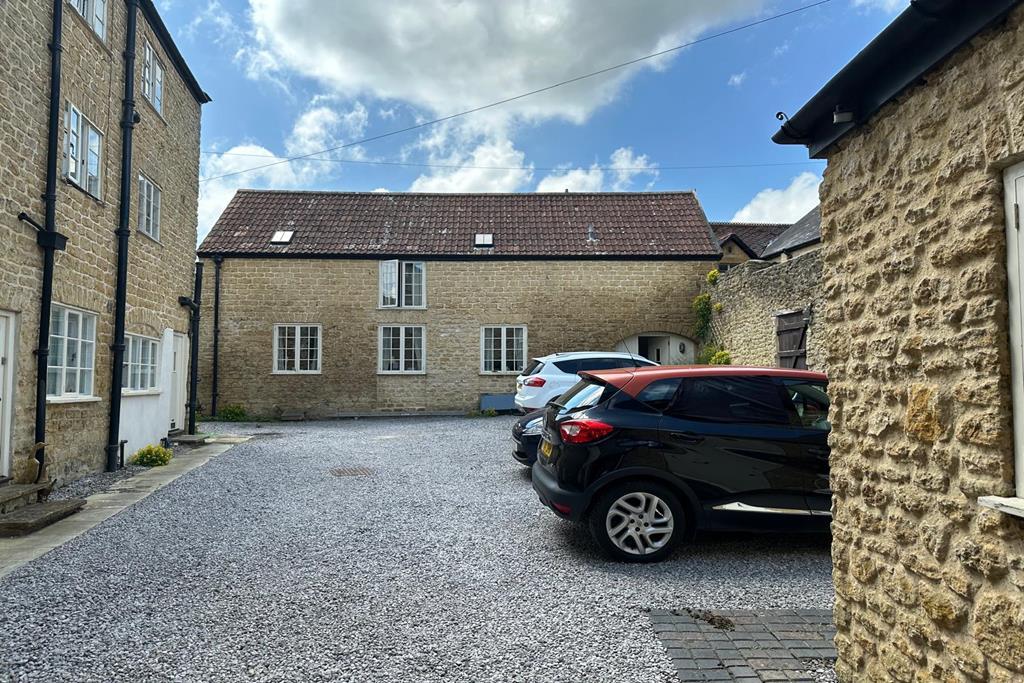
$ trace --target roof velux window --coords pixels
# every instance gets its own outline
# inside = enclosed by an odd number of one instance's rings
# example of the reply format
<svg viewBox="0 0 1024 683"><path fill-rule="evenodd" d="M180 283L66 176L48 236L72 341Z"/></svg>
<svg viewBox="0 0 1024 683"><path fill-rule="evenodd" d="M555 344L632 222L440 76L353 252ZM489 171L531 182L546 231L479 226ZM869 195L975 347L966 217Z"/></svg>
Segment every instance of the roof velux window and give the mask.
<svg viewBox="0 0 1024 683"><path fill-rule="evenodd" d="M280 245L285 245L291 242L294 231L276 231L271 238L271 244Z"/></svg>
<svg viewBox="0 0 1024 683"><path fill-rule="evenodd" d="M475 236L474 248L492 248L494 245L493 234L489 233L477 233Z"/></svg>

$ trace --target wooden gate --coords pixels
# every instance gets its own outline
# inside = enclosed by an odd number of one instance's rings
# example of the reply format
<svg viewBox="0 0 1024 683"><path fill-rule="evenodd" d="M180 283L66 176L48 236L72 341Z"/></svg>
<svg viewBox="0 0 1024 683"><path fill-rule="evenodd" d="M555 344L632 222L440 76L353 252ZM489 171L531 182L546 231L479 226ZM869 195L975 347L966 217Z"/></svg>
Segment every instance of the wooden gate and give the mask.
<svg viewBox="0 0 1024 683"><path fill-rule="evenodd" d="M809 318L807 311L790 312L776 315L777 329L778 349L777 366L784 368L807 369L806 356L806 341Z"/></svg>

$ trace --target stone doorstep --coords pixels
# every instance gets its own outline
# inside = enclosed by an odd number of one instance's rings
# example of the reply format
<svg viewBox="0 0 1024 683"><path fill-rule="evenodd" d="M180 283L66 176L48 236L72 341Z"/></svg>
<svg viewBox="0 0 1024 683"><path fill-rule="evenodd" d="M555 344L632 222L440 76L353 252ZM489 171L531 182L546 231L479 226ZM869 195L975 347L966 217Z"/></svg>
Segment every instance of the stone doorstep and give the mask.
<svg viewBox="0 0 1024 683"><path fill-rule="evenodd" d="M22 485L10 484L0 485L0 515L13 512L18 509L32 504L38 500L39 494L49 488L49 484L28 484Z"/></svg>
<svg viewBox="0 0 1024 683"><path fill-rule="evenodd" d="M78 498L64 500L32 504L0 516L0 537L12 537L25 536L73 514L82 508L86 503L85 499Z"/></svg>

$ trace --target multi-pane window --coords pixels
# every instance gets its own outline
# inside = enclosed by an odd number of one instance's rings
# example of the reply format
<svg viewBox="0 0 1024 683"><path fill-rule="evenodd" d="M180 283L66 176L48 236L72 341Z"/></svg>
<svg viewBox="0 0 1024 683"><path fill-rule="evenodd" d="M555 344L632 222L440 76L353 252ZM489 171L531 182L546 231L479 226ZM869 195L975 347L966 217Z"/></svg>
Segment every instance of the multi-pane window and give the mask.
<svg viewBox="0 0 1024 683"><path fill-rule="evenodd" d="M424 373L425 345L424 326L382 326L380 330L379 353L379 370L383 373Z"/></svg>
<svg viewBox="0 0 1024 683"><path fill-rule="evenodd" d="M96 334L96 315L56 305L51 310L47 380L47 396L56 398L63 397L87 397L93 395L94 361Z"/></svg>
<svg viewBox="0 0 1024 683"><path fill-rule="evenodd" d="M100 197L101 187L102 143L103 135L77 108L69 103L66 115L64 155L64 165L66 177L84 190L96 197Z"/></svg>
<svg viewBox="0 0 1024 683"><path fill-rule="evenodd" d="M525 368L527 334L525 326L487 326L481 328L481 372L488 373L519 373Z"/></svg>
<svg viewBox="0 0 1024 683"><path fill-rule="evenodd" d="M106 19L106 0L71 0L71 3L74 8L85 20L92 28L101 39L105 39Z"/></svg>
<svg viewBox="0 0 1024 683"><path fill-rule="evenodd" d="M321 329L320 325L282 324L275 326L274 347L274 356L275 360L274 369L275 373L299 373L316 374L321 372Z"/></svg>
<svg viewBox="0 0 1024 683"><path fill-rule="evenodd" d="M162 107L164 96L164 68L151 44L146 40L144 47L142 74L142 89L144 95L158 112L162 113Z"/></svg>
<svg viewBox="0 0 1024 683"><path fill-rule="evenodd" d="M155 240L159 240L160 234L161 189L145 176L139 175L139 190L138 205L139 209L138 224L138 229L142 232Z"/></svg>
<svg viewBox="0 0 1024 683"><path fill-rule="evenodd" d="M379 271L379 306L383 308L391 308L406 307L421 308L425 306L425 262L390 260L380 262Z"/></svg>
<svg viewBox="0 0 1024 683"><path fill-rule="evenodd" d="M122 388L128 391L148 391L155 390L158 385L158 364L159 342L155 340L135 335L126 335L125 340L126 344L123 363Z"/></svg>

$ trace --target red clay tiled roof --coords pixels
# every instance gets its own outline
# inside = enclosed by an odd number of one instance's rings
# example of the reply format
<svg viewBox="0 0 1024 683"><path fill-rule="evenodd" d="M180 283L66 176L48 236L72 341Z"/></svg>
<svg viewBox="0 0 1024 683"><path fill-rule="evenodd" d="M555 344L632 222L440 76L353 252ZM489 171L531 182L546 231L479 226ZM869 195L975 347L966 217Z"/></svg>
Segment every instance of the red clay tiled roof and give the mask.
<svg viewBox="0 0 1024 683"><path fill-rule="evenodd" d="M762 254L769 243L792 226L791 224L761 223L712 222L711 225L719 240L723 244L729 236L736 236L748 247L758 255Z"/></svg>
<svg viewBox="0 0 1024 683"><path fill-rule="evenodd" d="M684 259L717 258L721 249L693 192L619 193L457 194L316 192L239 190L200 247L199 255L380 257L385 256L528 258L590 257L597 258L659 257ZM475 234L493 233L493 249L474 249ZM270 245L274 231L294 231L290 245Z"/></svg>

